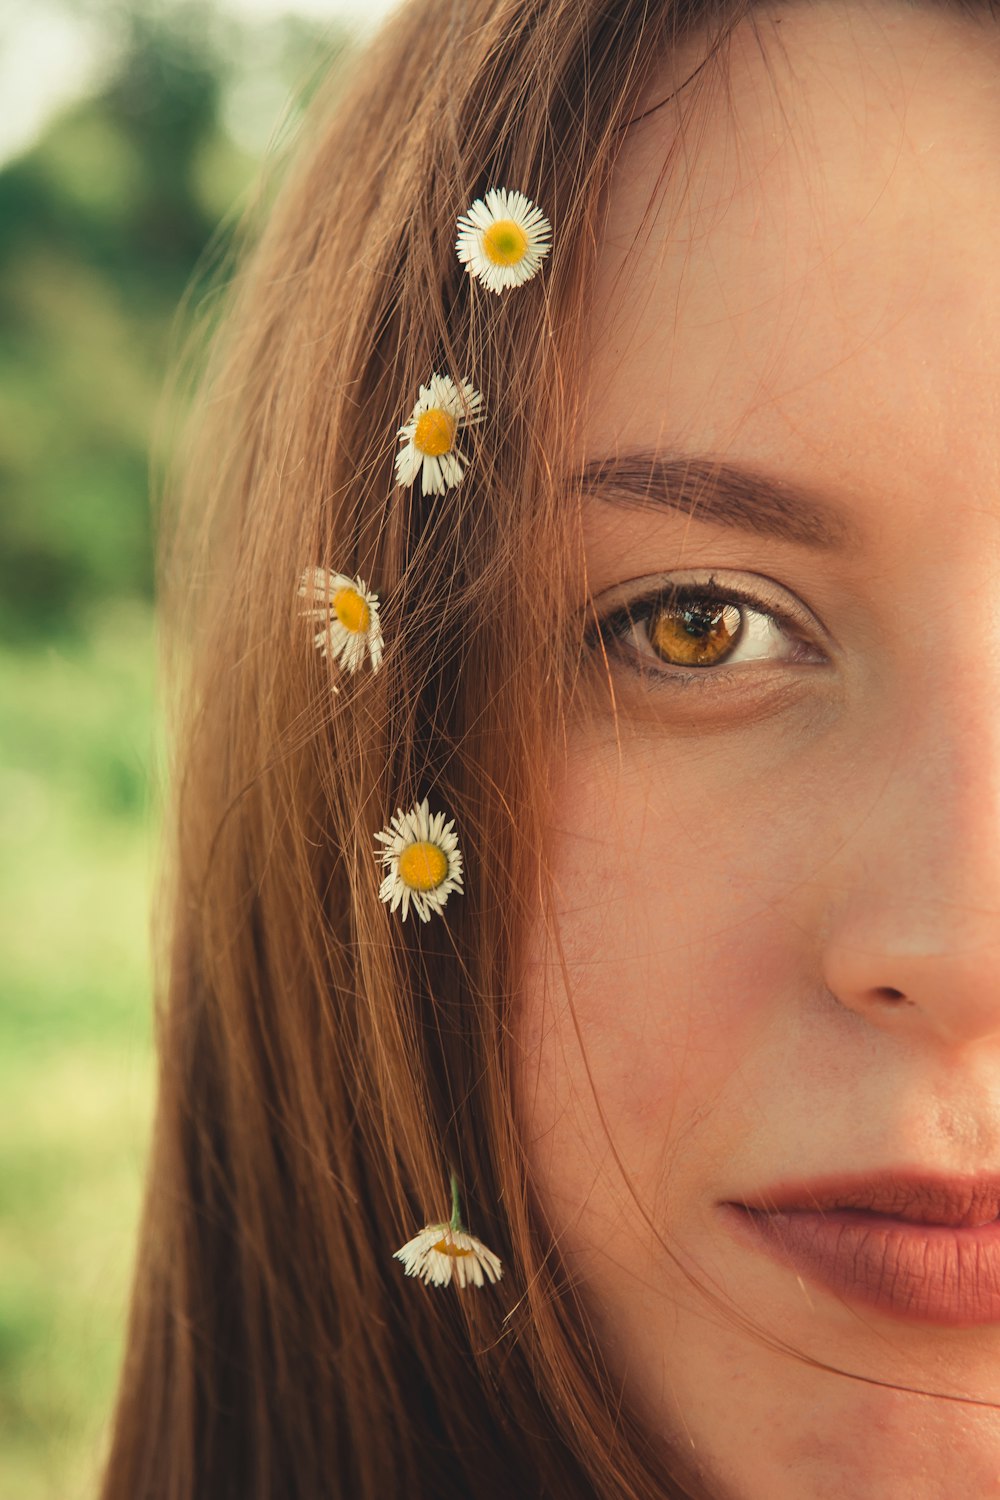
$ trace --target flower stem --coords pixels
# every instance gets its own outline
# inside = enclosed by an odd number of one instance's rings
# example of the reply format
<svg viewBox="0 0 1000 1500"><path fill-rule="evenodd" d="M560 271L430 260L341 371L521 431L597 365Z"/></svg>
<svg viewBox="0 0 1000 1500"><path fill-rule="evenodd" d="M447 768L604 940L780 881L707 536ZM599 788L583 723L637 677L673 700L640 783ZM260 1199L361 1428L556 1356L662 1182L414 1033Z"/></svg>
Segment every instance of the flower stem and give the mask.
<svg viewBox="0 0 1000 1500"><path fill-rule="evenodd" d="M452 1209L450 1225L451 1230L457 1232L464 1232L464 1227L462 1223L459 1202L459 1187L458 1178L455 1172L451 1171L450 1176L452 1203Z"/></svg>

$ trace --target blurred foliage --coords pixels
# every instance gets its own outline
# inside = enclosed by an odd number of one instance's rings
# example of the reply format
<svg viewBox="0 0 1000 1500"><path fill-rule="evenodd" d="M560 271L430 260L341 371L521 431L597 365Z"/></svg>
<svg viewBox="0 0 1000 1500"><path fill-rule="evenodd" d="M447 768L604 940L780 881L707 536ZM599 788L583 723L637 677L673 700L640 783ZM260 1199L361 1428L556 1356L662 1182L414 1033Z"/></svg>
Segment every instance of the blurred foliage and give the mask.
<svg viewBox="0 0 1000 1500"><path fill-rule="evenodd" d="M0 1394L0 1495L16 1500L86 1500L95 1493L101 1442L117 1374L152 1098L150 979L147 934L155 839L149 822L153 643L150 611L138 603L103 608L82 640L0 649L0 697L16 711L0 717L0 956Z"/></svg>
<svg viewBox="0 0 1000 1500"><path fill-rule="evenodd" d="M111 67L101 91L60 116L32 150L0 171L0 613L0 635L19 640L77 632L90 604L111 597L149 598L152 590L151 527L147 477L150 435L168 356L172 321L186 288L198 299L197 271L212 241L211 264L221 259L234 224L234 211L256 170L261 119L277 124L285 100L290 125L319 71L345 43L345 35L292 16L250 30L205 4L165 5L145 3L86 7L105 19Z"/></svg>
<svg viewBox="0 0 1000 1500"><path fill-rule="evenodd" d="M33 148L0 170L0 806L0 1483L3 1500L84 1500L92 1497L117 1375L153 1093L148 937L156 803L153 701L152 533L147 458L182 298L204 298L207 272L223 261L238 210L276 125L291 130L306 92L345 37L292 17L247 29L203 3L66 1L66 9L100 21L107 38L107 68L98 91L57 118Z"/></svg>

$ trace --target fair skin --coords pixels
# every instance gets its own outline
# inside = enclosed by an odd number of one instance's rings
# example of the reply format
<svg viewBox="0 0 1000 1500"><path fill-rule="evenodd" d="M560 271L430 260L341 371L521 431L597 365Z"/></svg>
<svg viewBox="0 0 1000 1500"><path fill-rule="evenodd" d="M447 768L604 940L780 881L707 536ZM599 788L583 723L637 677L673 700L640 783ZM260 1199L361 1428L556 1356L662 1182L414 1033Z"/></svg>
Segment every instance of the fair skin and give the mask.
<svg viewBox="0 0 1000 1500"><path fill-rule="evenodd" d="M716 680L702 667L693 686L665 676L638 632L595 653L564 757L555 766L549 857L556 913L530 940L520 1032L520 1104L534 1171L569 1267L586 1289L606 1354L630 1402L721 1500L943 1500L1000 1491L1000 1322L944 1328L855 1307L732 1237L718 1207L778 1180L907 1165L957 1174L1000 1171L1000 281L1000 30L938 8L823 0L764 9L736 37L717 87L676 154L677 112L668 104L632 128L616 173L594 300L580 457L587 461L641 449L721 456L823 497L854 542L824 550L659 508L587 498L583 516L588 591L603 616L682 571L709 573L798 611L805 651L777 625L760 655ZM817 1368L752 1336L749 1323L847 1376ZM977 1406L893 1388L972 1396Z"/></svg>

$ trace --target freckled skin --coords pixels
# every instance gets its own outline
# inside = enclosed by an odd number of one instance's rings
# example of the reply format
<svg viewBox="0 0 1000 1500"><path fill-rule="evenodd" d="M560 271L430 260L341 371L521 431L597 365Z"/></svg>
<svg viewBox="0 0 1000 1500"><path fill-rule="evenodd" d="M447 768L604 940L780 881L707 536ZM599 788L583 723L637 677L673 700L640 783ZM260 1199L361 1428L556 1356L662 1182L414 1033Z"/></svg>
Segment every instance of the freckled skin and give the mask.
<svg viewBox="0 0 1000 1500"><path fill-rule="evenodd" d="M679 114L668 104L632 130L618 170L595 294L581 458L655 444L729 456L824 491L866 534L856 555L831 555L690 520L590 502L583 523L593 594L685 568L769 579L821 621L822 667L748 663L744 686L689 690L650 682L613 658L615 716L598 666L552 774L553 806L547 849L566 976L543 924L529 936L518 1025L519 1105L535 1172L630 1401L722 1500L939 1500L1000 1494L1000 1413L832 1374L756 1340L747 1329L868 1380L1000 1402L1000 1325L957 1329L899 1322L853 1308L728 1236L718 1206L780 1180L901 1165L958 1173L1000 1171L1000 232L1000 28L929 8L823 1L761 10L730 47L728 90L712 89L661 183Z"/></svg>

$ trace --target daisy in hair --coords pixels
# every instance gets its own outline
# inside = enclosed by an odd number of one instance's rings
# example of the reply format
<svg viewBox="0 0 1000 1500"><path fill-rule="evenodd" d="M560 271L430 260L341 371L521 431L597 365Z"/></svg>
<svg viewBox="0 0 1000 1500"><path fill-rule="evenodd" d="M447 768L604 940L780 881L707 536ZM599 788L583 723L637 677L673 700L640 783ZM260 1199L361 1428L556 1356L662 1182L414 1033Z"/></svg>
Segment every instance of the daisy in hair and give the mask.
<svg viewBox="0 0 1000 1500"><path fill-rule="evenodd" d="M385 873L379 892L380 899L394 911L401 908L402 921L406 919L411 904L422 921L428 921L433 913L441 913L450 893L463 891L462 858L453 821L446 822L444 813L430 814L426 799L406 813L399 809L392 819L389 828L378 833L375 838L385 846L378 854Z"/></svg>
<svg viewBox="0 0 1000 1500"><path fill-rule="evenodd" d="M481 394L467 381L463 381L460 389L449 376L433 374L428 384L419 386L418 398L408 421L399 430L400 449L395 458L397 485L411 486L419 474L423 494L441 494L461 483L468 460L456 445L460 430L480 420Z"/></svg>
<svg viewBox="0 0 1000 1500"><path fill-rule="evenodd" d="M451 1173L452 1213L450 1221L428 1225L393 1255L403 1263L407 1275L419 1277L428 1285L447 1286L453 1279L462 1290L469 1284L481 1287L486 1279L495 1284L503 1274L500 1259L480 1241L465 1230L461 1223L457 1177Z"/></svg>
<svg viewBox="0 0 1000 1500"><path fill-rule="evenodd" d="M378 615L378 598L359 577L353 578L318 566L304 572L299 587L299 595L311 601L312 607L302 612L303 618L324 622L314 637L314 645L324 657L329 656L344 670L354 674L368 659L373 672L379 668L383 649L383 640Z"/></svg>
<svg viewBox="0 0 1000 1500"><path fill-rule="evenodd" d="M458 220L457 256L472 276L478 278L487 289L498 294L509 288L522 285L536 274L550 249L551 226L543 214L522 192L497 189L486 192L485 199L477 199Z"/></svg>

